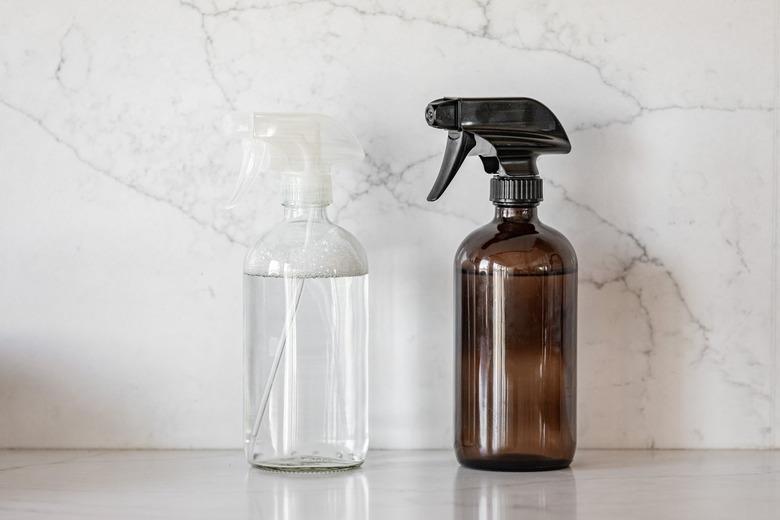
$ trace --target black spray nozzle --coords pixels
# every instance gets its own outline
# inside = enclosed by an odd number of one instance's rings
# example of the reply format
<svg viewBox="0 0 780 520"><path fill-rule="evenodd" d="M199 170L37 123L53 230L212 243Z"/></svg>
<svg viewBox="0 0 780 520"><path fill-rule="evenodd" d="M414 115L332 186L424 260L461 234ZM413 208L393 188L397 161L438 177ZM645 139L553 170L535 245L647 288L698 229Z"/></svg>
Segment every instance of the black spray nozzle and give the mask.
<svg viewBox="0 0 780 520"><path fill-rule="evenodd" d="M547 153L568 153L571 148L567 135L557 118L547 107L535 100L527 98L442 98L432 102L426 107L425 118L430 126L449 131L444 157L438 176L428 197L429 202L437 200L448 186L467 156L480 155L485 171L490 174L503 173L510 177L522 177L537 176L536 159L539 155Z"/></svg>

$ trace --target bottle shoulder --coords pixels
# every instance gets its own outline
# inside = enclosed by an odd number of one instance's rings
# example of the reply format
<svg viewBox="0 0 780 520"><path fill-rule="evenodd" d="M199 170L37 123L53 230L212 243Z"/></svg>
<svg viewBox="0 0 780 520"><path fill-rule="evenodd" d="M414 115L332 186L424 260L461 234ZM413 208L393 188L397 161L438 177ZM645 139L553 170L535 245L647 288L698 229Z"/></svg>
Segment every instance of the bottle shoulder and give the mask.
<svg viewBox="0 0 780 520"><path fill-rule="evenodd" d="M244 264L244 273L265 276L322 277L353 276L365 275L368 271L368 264L365 250L355 236L345 229L329 221L308 222L304 220L282 221L272 228L257 240L247 253Z"/></svg>
<svg viewBox="0 0 780 520"><path fill-rule="evenodd" d="M456 269L475 271L491 270L499 266L504 271L508 270L516 274L553 273L562 273L577 272L577 260L575 250L567 238L557 230L536 220L523 222L500 220L494 220L470 233L460 245L455 258Z"/></svg>

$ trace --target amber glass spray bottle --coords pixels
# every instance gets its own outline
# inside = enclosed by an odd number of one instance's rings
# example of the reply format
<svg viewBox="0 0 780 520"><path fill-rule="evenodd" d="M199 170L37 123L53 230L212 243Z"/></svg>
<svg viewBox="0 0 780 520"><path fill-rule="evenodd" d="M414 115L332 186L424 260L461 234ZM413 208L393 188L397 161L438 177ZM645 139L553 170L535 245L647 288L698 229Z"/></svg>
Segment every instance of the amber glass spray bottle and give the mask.
<svg viewBox="0 0 780 520"><path fill-rule="evenodd" d="M547 107L529 98L444 98L428 104L425 117L430 126L449 131L442 167L428 200L433 202L441 196L468 155L479 155L490 178L490 199L495 206L494 220L471 233L462 243L455 256L455 449L459 463L472 468L514 471L530 471L566 468L572 461L576 444L576 352L577 262L573 247L562 234L540 222L536 208L542 200L542 182L536 167L536 158L542 153L568 153L571 145L559 121Z"/></svg>

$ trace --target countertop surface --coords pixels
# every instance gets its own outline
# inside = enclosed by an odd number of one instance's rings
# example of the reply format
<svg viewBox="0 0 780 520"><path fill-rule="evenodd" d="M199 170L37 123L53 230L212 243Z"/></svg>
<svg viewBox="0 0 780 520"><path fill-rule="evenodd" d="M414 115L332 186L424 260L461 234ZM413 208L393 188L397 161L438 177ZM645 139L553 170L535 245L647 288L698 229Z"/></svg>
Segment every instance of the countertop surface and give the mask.
<svg viewBox="0 0 780 520"><path fill-rule="evenodd" d="M670 519L723 518L780 519L780 451L619 451L579 450L571 469L537 473L496 473L460 468L451 451L373 451L362 469L330 474L289 474L269 472L248 467L238 451L110 451L0 450L0 519L65 518L138 519L143 518L376 519L424 519L453 518L471 519L538 518L563 519Z"/></svg>

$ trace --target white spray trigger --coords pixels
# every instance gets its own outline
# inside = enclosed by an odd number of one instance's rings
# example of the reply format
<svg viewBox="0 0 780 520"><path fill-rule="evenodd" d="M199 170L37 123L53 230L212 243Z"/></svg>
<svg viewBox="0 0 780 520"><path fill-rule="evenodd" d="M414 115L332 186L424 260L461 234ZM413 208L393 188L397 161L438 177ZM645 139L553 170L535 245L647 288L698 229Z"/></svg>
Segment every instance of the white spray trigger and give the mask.
<svg viewBox="0 0 780 520"><path fill-rule="evenodd" d="M267 170L269 160L268 147L266 143L255 141L245 137L242 141L242 160L236 185L233 193L225 207L228 209L233 209L243 194L254 182L261 171Z"/></svg>
<svg viewBox="0 0 780 520"><path fill-rule="evenodd" d="M239 198L257 177L259 173L273 173L279 175L282 203L286 205L329 205L332 200L331 171L334 166L360 161L364 156L362 148L354 135L343 125L330 117L319 114L252 113L233 115L227 120L233 134L242 137L243 156L238 182L228 207L234 207Z"/></svg>

